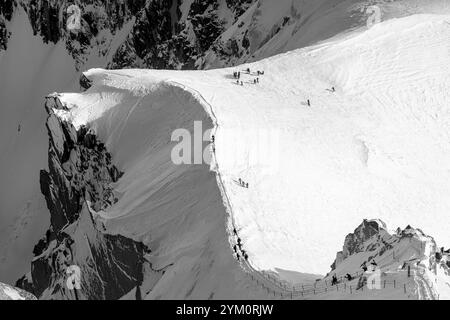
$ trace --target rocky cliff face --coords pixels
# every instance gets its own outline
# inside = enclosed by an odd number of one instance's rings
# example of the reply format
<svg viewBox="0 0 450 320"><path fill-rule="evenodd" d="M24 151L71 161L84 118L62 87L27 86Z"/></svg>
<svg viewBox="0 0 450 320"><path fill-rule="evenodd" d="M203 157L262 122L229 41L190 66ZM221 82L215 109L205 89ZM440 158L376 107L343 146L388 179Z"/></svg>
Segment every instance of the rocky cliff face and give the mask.
<svg viewBox="0 0 450 320"><path fill-rule="evenodd" d="M94 57L102 57L107 59L109 68L144 67L162 69L192 69L202 67L201 60L212 47L215 40L235 22L256 0L212 0L202 1L180 0L157 1L153 0L124 0L111 2L107 0L74 1L38 0L23 1L17 0L7 0L0 10L0 51L7 48L7 40L10 32L6 22L10 20L14 11L21 7L26 11L34 33L42 38L45 43L64 42L68 52L75 59L77 68L80 69ZM67 28L69 21L80 21L80 28ZM75 3L79 7L79 11L72 11L68 8Z"/></svg>
<svg viewBox="0 0 450 320"><path fill-rule="evenodd" d="M123 175L112 162L111 156L107 151L103 143L99 142L94 133L84 126L76 130L72 124L61 119L56 114L57 110L65 108L56 95L47 97L46 108L48 113L47 126L50 141L48 156L49 171L41 171L41 190L45 197L51 217L51 225L45 236L34 248L34 258L31 265L31 273L17 281L17 286L34 293L38 298L47 299L118 299L142 283L144 276L144 269L149 266L144 257L150 251L143 244L119 235L108 234L106 228L97 213L117 201L111 185ZM67 283L74 266L80 270L81 290L70 290Z"/></svg>
<svg viewBox="0 0 450 320"><path fill-rule="evenodd" d="M356 228L354 232L347 235L344 243L343 250L337 253L336 259L332 265L332 269L328 276L335 275L342 276L349 274L359 280L357 289L361 289L365 284L369 275L375 268L379 268L381 279L390 281L394 279L408 283L409 289L404 288L405 293L413 294L416 299L448 299L450 292L448 288L450 281L450 250L439 248L434 239L419 229L408 226L403 230L399 228L393 233L388 232L385 223L379 220L364 220L362 224Z"/></svg>
<svg viewBox="0 0 450 320"><path fill-rule="evenodd" d="M382 242L368 243L374 236L378 239L383 239L383 237L388 235L386 230L386 226L383 221L377 220L365 220L354 231L346 236L344 242L343 250L337 253L336 259L332 266L333 269L341 262L345 259L354 254L360 252L369 251L373 251L377 249L377 244L384 244L383 240L379 240Z"/></svg>
<svg viewBox="0 0 450 320"><path fill-rule="evenodd" d="M14 0L4 0L0 6L0 53L2 50L6 50L7 46L7 43L10 36L10 32L7 28L7 22L11 21L13 14L14 11L17 4Z"/></svg>

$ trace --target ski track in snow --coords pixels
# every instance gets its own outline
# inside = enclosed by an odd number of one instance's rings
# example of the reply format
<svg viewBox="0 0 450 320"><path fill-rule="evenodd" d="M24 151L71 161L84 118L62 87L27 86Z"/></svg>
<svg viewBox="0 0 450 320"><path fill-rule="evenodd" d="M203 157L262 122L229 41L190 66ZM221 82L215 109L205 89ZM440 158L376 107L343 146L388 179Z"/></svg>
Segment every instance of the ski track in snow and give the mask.
<svg viewBox="0 0 450 320"><path fill-rule="evenodd" d="M148 140L149 136L136 136L127 123L115 123L115 117L126 113L126 121L136 114L159 116L158 105L146 105L147 99L155 99L169 87L181 87L199 101L211 118L216 131L215 158L220 169L216 176L223 197L229 199L229 214L249 255L250 266L258 270L272 270L276 268L316 274L327 272L346 234L364 218L379 218L391 226L414 225L433 235L441 245L449 245L447 212L450 208L447 192L450 187L450 123L447 88L450 71L448 38L450 30L449 16L418 15L380 23L366 32L313 47L294 51L240 67L206 71L182 71L134 70L112 71L93 69L85 74L94 81L94 88L82 94L64 94L61 99L70 105L76 105L69 116L76 126L89 122L96 127L113 152L118 150L118 141ZM144 198L150 191L137 197L133 188L141 183L125 179L117 184L122 197L117 206L104 213L105 218L122 221L121 231L144 235L144 226L127 225L126 219L143 213L148 204ZM258 85L248 84L253 76L243 74L244 86L235 85L228 77L235 71L241 71L249 66L253 70L265 70ZM257 131L274 129L281 135L277 150L258 140ZM144 162L133 162L121 153L119 160L128 175L137 175L146 168ZM270 156L277 154L279 163L275 168L266 163L261 164L260 150L255 150L255 144ZM127 150L140 156L143 150L131 148L141 142L131 141ZM250 188L244 189L234 183L239 178L249 182ZM102 86L109 87L99 100L96 89ZM336 87L335 94L327 91L332 85ZM304 105L307 99L311 99L311 107ZM191 101L186 101L186 111Z"/></svg>

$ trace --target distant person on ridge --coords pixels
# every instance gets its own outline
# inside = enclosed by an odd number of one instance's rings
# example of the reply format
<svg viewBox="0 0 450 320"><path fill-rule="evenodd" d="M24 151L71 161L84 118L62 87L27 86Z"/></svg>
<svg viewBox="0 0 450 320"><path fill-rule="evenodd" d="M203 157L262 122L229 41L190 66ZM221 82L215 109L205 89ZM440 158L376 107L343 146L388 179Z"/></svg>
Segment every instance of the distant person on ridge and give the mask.
<svg viewBox="0 0 450 320"><path fill-rule="evenodd" d="M366 262L365 260L361 266L362 270L365 272L366 272L368 268L367 267Z"/></svg>
<svg viewBox="0 0 450 320"><path fill-rule="evenodd" d="M336 285L338 282L338 280L335 273L332 277L332 285Z"/></svg>

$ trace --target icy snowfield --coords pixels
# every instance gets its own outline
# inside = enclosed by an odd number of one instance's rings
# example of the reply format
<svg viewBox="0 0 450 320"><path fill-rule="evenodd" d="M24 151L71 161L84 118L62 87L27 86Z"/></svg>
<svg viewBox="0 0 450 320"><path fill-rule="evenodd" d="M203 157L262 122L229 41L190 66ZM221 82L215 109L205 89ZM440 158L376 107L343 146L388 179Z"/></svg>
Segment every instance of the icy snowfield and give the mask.
<svg viewBox="0 0 450 320"><path fill-rule="evenodd" d="M450 208L450 110L448 105L450 78L450 16L416 15L381 23L366 31L308 48L294 51L236 68L193 72L142 70L111 71L93 69L85 74L94 81L94 87L82 94L63 94L61 98L72 110L68 113L60 110L60 115L79 125L89 123L106 143L125 175L116 186L119 202L101 216L107 217L109 229L141 239L152 248L156 268L176 263L172 271L148 298L185 296L194 283L195 288L189 297L201 296L203 290L216 288L217 298L244 288L235 287L240 274L227 241L226 225L230 231L230 219L225 215L214 172L208 172L206 165L174 165L169 157L176 142L170 142L171 133L178 128L193 129L193 120L202 120L204 129L214 126L208 115L218 123L215 147L220 175L232 208L231 212L251 264L260 269L282 269L310 273L326 274L346 234L365 218L380 218L390 226L415 225L434 237L439 245L448 247L450 243L448 212ZM247 75L242 71L247 68L266 71L257 85L253 84L254 75ZM244 86L236 85L232 75L233 71L241 71ZM239 177L249 183L249 189L242 188L235 182Z"/></svg>

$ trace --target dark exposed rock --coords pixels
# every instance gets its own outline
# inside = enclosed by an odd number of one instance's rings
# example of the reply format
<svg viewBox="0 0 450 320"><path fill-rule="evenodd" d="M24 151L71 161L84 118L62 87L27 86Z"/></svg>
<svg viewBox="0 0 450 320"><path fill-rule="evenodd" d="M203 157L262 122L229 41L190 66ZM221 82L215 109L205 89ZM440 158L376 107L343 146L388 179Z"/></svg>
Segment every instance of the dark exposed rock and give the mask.
<svg viewBox="0 0 450 320"><path fill-rule="evenodd" d="M14 0L2 0L2 2L0 5L0 51L8 49L7 48L7 43L10 36L10 32L7 29L6 22L11 20L13 15L14 10L17 5L16 1Z"/></svg>
<svg viewBox="0 0 450 320"><path fill-rule="evenodd" d="M117 68L144 67L156 69L195 69L203 67L201 60L212 50L221 51L221 45L215 42L220 35L240 17L256 0L206 0L202 1L172 0L163 1L143 0L126 0L118 2L111 2L107 0L89 0L74 3L81 9L80 28L70 30L66 24L73 13L68 13L68 9L74 2L70 0L30 0L21 4L28 15L34 34L41 37L45 43L64 42L68 52L75 60L77 69L82 69L89 56L108 57L108 65L100 67ZM12 0L5 0L4 12L0 11L0 50L5 47L9 34L4 20L11 18L14 8ZM119 37L124 42L117 47L111 45ZM231 12L222 15L225 4ZM80 82L83 89L90 87L88 83Z"/></svg>
<svg viewBox="0 0 450 320"><path fill-rule="evenodd" d="M31 264L31 273L16 281L18 286L33 293L39 298L50 299L117 299L129 292L143 280L143 269L146 262L143 256L150 251L143 244L120 235L107 234L102 222L94 218L94 213L107 208L118 200L112 188L112 183L117 182L123 174L112 162L112 158L104 144L99 141L93 131L83 125L78 131L70 122L62 120L54 113L54 109L67 110L56 94L47 97L46 109L49 114L47 125L49 137L49 171L42 170L40 180L42 193L44 194L51 217L51 225L45 236L38 243L33 250L35 257ZM66 282L68 278L67 268L74 265L80 268L81 274L81 290L75 292L68 289Z"/></svg>
<svg viewBox="0 0 450 320"><path fill-rule="evenodd" d="M8 285L1 283L0 284L0 301L3 300L35 300L37 299L33 295L26 291L22 289L12 287Z"/></svg>
<svg viewBox="0 0 450 320"><path fill-rule="evenodd" d="M356 228L354 232L347 235L344 242L344 246L343 253L345 257L349 256L363 249L364 243L373 236L379 233L383 229L385 230L386 226L378 220L367 220L365 219L361 225Z"/></svg>
<svg viewBox="0 0 450 320"><path fill-rule="evenodd" d="M361 225L356 228L353 233L348 234L345 238L343 250L337 253L337 256L331 267L333 271L338 264L348 257L356 253L366 251L373 251L381 246L384 247L383 250L386 250L386 245L380 237L380 241L377 241L373 243L367 241L376 236L380 236L380 234L382 231L386 232L386 225L382 221L378 220L370 220L364 219Z"/></svg>

